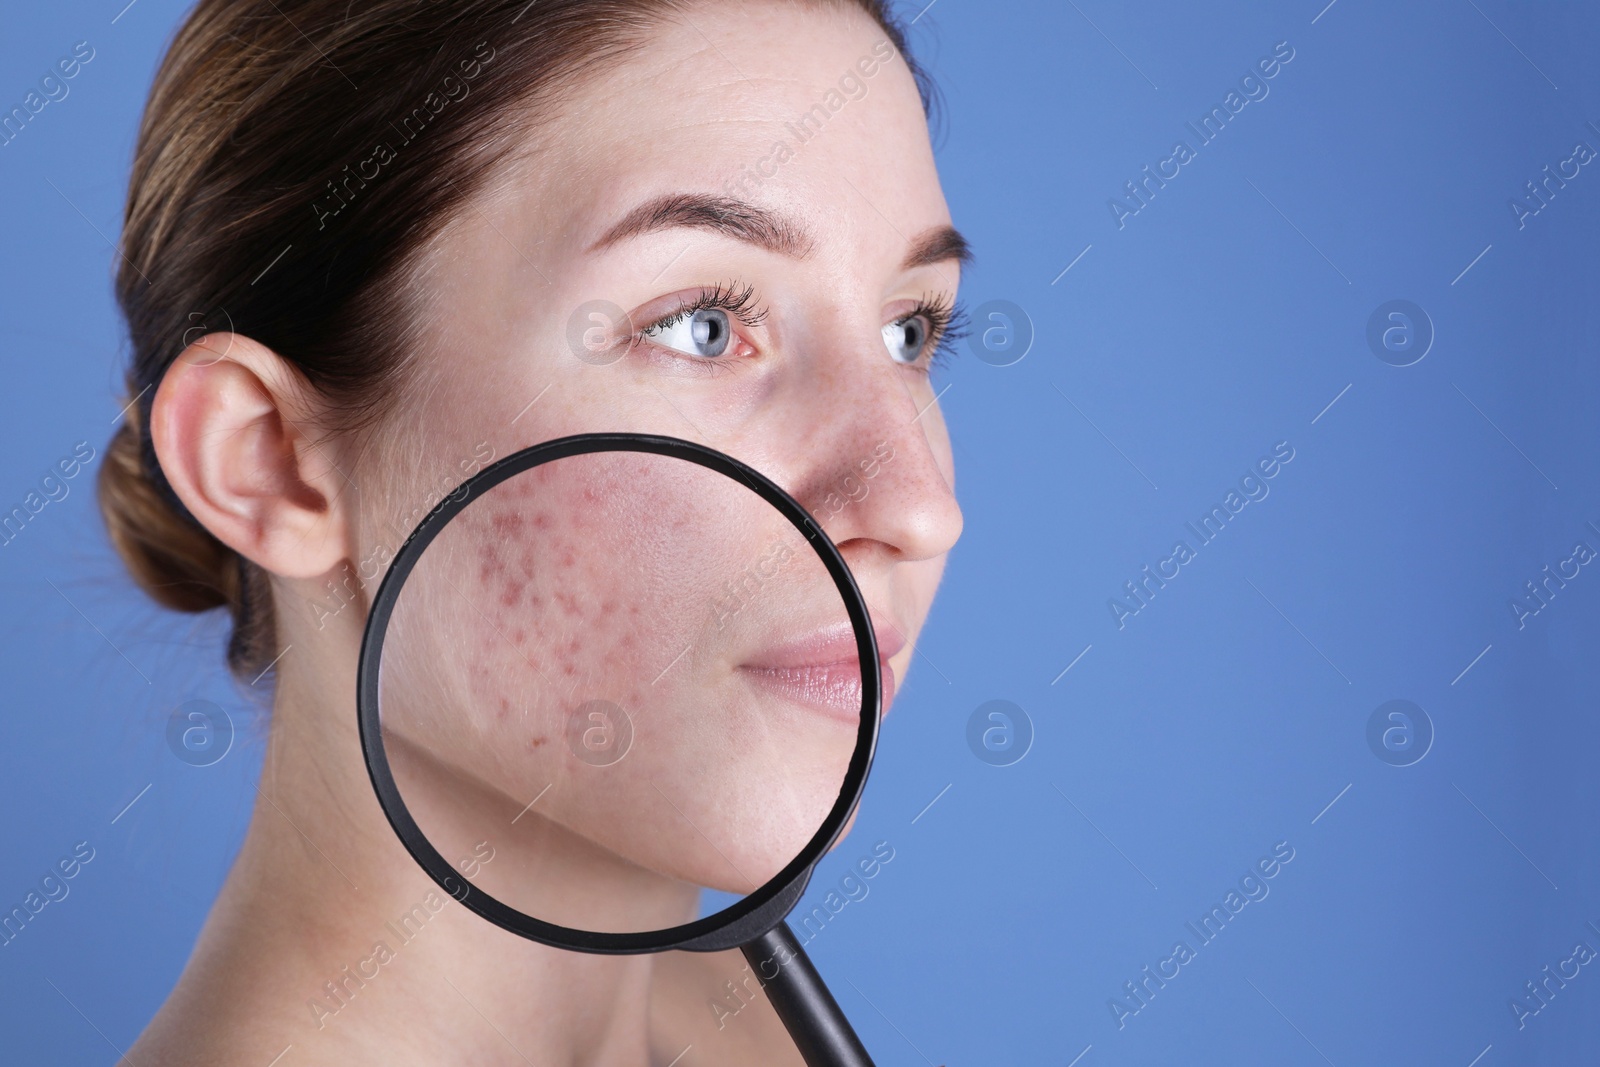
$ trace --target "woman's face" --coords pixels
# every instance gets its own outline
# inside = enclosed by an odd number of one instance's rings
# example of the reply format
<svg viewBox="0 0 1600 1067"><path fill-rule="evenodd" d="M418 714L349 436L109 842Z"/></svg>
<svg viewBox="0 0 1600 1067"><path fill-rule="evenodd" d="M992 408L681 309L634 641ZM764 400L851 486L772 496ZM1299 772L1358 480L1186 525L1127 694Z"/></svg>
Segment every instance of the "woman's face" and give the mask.
<svg viewBox="0 0 1600 1067"><path fill-rule="evenodd" d="M448 483L510 451L572 433L631 430L687 438L732 455L768 475L814 514L841 550L869 607L885 662L885 707L904 672L962 520L954 496L951 448L928 372L943 314L955 297L961 242L950 229L917 92L905 65L877 26L857 10L778 4L704 6L659 29L652 44L595 73L531 131L519 160L472 200L429 250L416 282L425 307L414 380L393 422L358 467L387 489L364 500L356 551L383 558ZM627 453L562 460L500 486L453 521L406 586L385 655L384 716L398 781L423 829L467 853L488 839L497 857L475 881L523 909L564 925L630 930L683 920L656 910L623 915L644 883L747 891L774 875L810 838L834 803L855 740L860 691L843 603L816 556L778 514L736 483L679 461ZM617 892L601 916L576 904L553 872L556 855ZM627 755L608 765L581 742L587 729L633 731ZM495 887L549 885L543 901Z"/></svg>

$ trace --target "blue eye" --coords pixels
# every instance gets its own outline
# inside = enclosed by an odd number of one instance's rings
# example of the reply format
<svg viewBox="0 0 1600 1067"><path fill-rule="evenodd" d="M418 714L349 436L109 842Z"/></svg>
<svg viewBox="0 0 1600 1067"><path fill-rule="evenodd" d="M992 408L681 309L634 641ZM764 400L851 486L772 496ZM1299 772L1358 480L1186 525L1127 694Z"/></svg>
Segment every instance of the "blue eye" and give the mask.
<svg viewBox="0 0 1600 1067"><path fill-rule="evenodd" d="M718 307L705 307L686 314L681 314L643 330L642 335L655 343L686 355L704 358L714 358L726 353L732 333L728 313Z"/></svg>
<svg viewBox="0 0 1600 1067"><path fill-rule="evenodd" d="M927 347L932 327L923 315L915 314L885 325L882 329L882 336L892 358L897 362L905 364L914 364L918 362Z"/></svg>
<svg viewBox="0 0 1600 1067"><path fill-rule="evenodd" d="M930 371L943 366L954 351L954 342L967 334L965 312L952 296L928 294L923 296L908 313L882 327L882 336L892 358L898 363Z"/></svg>

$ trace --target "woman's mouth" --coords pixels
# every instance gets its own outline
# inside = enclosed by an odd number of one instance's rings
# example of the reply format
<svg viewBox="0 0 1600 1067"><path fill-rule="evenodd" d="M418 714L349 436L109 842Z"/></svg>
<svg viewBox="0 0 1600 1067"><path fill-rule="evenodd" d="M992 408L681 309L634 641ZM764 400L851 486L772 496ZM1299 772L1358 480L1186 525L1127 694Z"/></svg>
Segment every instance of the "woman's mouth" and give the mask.
<svg viewBox="0 0 1600 1067"><path fill-rule="evenodd" d="M789 700L823 712L840 721L859 724L862 713L862 680L855 633L847 623L814 632L801 639L765 650L738 669L763 688ZM904 639L891 627L876 627L882 688L882 713L887 713L895 692L897 678L888 660L904 646Z"/></svg>

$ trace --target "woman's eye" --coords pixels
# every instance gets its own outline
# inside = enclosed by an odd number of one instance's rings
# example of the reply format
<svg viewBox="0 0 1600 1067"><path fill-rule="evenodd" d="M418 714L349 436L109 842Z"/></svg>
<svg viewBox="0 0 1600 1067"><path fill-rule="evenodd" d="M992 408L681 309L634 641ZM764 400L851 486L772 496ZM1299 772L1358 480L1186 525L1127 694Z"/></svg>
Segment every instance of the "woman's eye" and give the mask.
<svg viewBox="0 0 1600 1067"><path fill-rule="evenodd" d="M723 355L728 348L732 334L728 313L720 308L704 308L646 329L641 334L655 343L686 355L705 358L713 358Z"/></svg>
<svg viewBox="0 0 1600 1067"><path fill-rule="evenodd" d="M922 315L913 315L885 325L882 329L883 338L892 358L901 363L914 364L922 357L932 328Z"/></svg>

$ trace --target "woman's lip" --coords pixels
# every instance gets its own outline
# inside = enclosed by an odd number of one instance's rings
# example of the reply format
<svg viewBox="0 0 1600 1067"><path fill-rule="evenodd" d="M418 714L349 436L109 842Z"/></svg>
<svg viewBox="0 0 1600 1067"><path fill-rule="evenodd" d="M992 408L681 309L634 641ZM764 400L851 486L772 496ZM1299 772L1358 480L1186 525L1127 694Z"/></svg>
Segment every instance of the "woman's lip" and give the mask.
<svg viewBox="0 0 1600 1067"><path fill-rule="evenodd" d="M741 666L763 670L811 668L846 662L855 662L858 656L858 647L855 633L848 621L810 632L801 638L770 647L754 655ZM880 661L888 661L904 647L905 641L898 629L891 624L873 623Z"/></svg>
<svg viewBox="0 0 1600 1067"><path fill-rule="evenodd" d="M766 649L739 668L759 684L787 698L852 723L860 720L862 705L861 676L856 635L848 622L814 631L799 639ZM875 622L882 693L881 711L886 714L896 689L896 676L888 661L904 647L905 640L896 627Z"/></svg>
<svg viewBox="0 0 1600 1067"><path fill-rule="evenodd" d="M823 712L833 718L851 724L859 723L862 713L862 684L858 661L854 658L831 663L792 667L766 667L744 666L739 669L757 684L787 699ZM879 660L882 695L880 714L887 714L896 686L894 670L886 660Z"/></svg>

